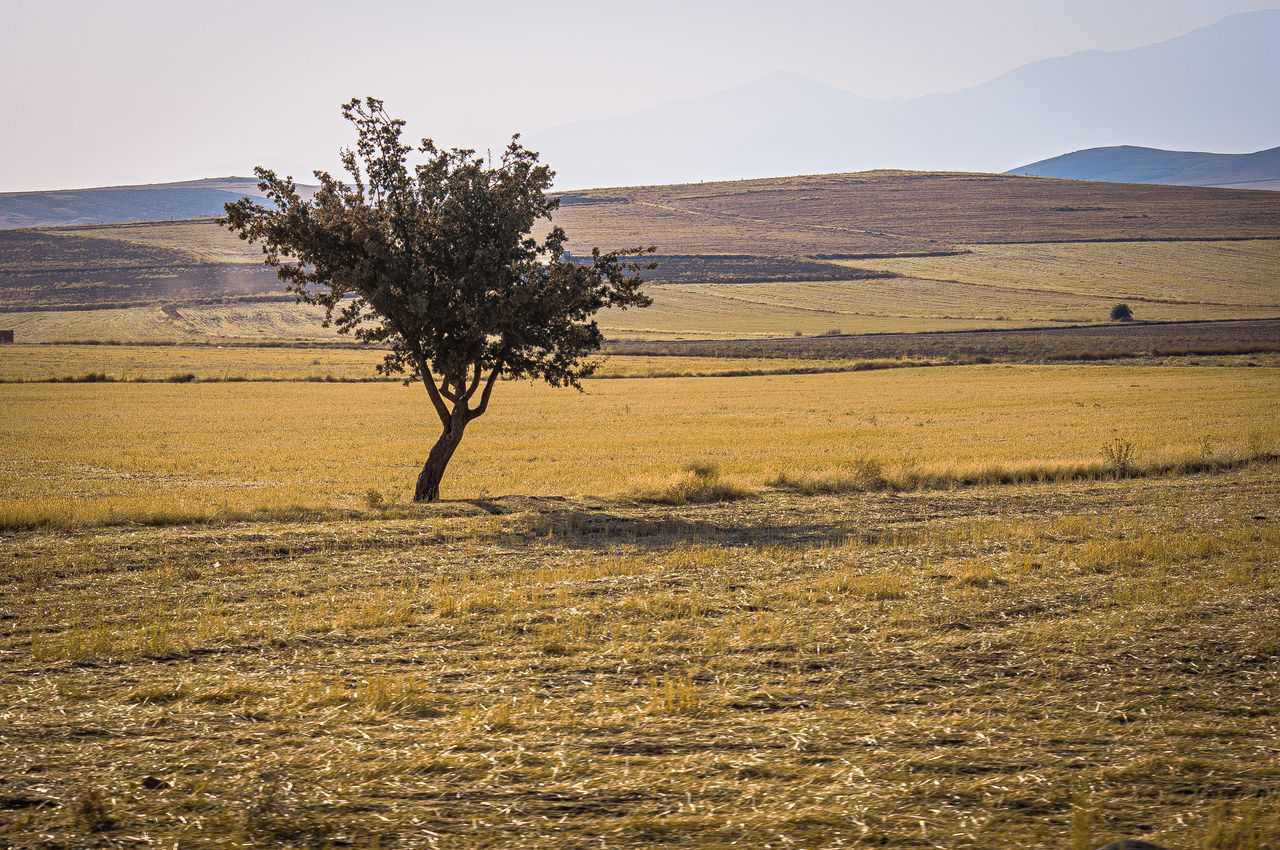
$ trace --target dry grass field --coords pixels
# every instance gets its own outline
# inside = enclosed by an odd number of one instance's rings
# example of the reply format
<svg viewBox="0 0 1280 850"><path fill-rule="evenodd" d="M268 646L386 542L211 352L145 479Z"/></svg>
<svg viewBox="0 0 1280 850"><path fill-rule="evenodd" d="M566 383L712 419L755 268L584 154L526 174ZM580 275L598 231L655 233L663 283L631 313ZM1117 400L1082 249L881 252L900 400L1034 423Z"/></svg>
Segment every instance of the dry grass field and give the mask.
<svg viewBox="0 0 1280 850"><path fill-rule="evenodd" d="M261 250L239 238L236 234L210 220L195 220L140 222L102 226L81 226L47 230L43 232L89 239L102 239L134 246L149 246L180 251L199 261L244 264L260 264L263 260Z"/></svg>
<svg viewBox="0 0 1280 850"><path fill-rule="evenodd" d="M1267 466L1215 475L829 496L781 495L715 505L657 507L624 500L511 498L322 521L15 531L4 535L0 646L0 838L7 846L867 847L1090 848L1119 837L1143 837L1173 848L1274 848L1280 840L1280 712L1279 475Z"/></svg>
<svg viewBox="0 0 1280 850"><path fill-rule="evenodd" d="M600 324L612 339L716 339L805 335L1036 327L1103 322L1114 305L1125 300L1144 321L1264 318L1280 316L1275 274L1280 242L1280 199L1273 193L1179 187L1108 184L985 175L870 172L725 183L601 190L566 194L556 220L568 230L574 252L655 244L664 259L650 287L656 305L647 311L604 313ZM0 233L0 321L27 342L111 339L133 341L325 339L317 314L280 300L281 286L260 263L260 251L207 220L14 231Z"/></svg>
<svg viewBox="0 0 1280 850"><path fill-rule="evenodd" d="M757 491L779 484L800 489L855 487L870 463L885 485L906 488L1004 480L1106 475L1104 447L1119 439L1133 444L1132 467L1156 471L1280 455L1280 371L1273 367L1014 366L993 364L808 375L592 380L583 394L518 382L502 384L489 414L470 428L444 482L445 495L469 499L509 495L621 497L683 486L689 464L715 463L727 479ZM158 522L220 520L364 509L370 490L387 502L403 502L439 426L421 388L395 384L233 383L0 384L8 415L0 428L0 527L128 521Z"/></svg>
<svg viewBox="0 0 1280 850"><path fill-rule="evenodd" d="M1280 833L1280 194L963 175L880 173L588 192L566 196L560 219L580 247L658 244L669 260L650 309L599 317L611 341L584 393L504 381L450 463L438 505L411 504L412 483L440 426L421 387L372 378L379 351L339 346L315 313L279 299L255 252L205 221L9 232L0 243L0 326L19 332L0 353L0 847L714 847L1091 848L1128 836L1176 850L1278 850ZM1141 321L1101 324L1119 300Z"/></svg>
<svg viewBox="0 0 1280 850"><path fill-rule="evenodd" d="M1077 315L1076 321L1100 321L1114 303L1126 302L1140 318L1153 321L1280 316L1280 240L1249 241L1203 242L1199 241L1058 243L974 246L969 253L950 256L857 261L857 265L894 271L910 278L936 282L954 302L1003 304L1012 318Z"/></svg>
<svg viewBox="0 0 1280 850"><path fill-rule="evenodd" d="M893 272L899 276L866 280L669 285L652 288L655 305L645 311L613 312L600 318L611 338L719 338L815 335L832 329L852 334L1056 326L1105 322L1113 306L1126 302L1140 319L1157 322L1278 317L1280 313L1280 239L1237 242L1096 243L976 246L972 252L952 256L848 261L858 266Z"/></svg>
<svg viewBox="0 0 1280 850"><path fill-rule="evenodd" d="M317 344L306 346L133 345L115 344L75 345L16 344L6 347L0 360L0 382L104 383L108 382L271 381L355 382L401 380L377 376L374 368L384 360L384 352L376 349ZM922 361L898 359L834 358L809 358L797 360L773 356L659 356L602 354L595 358L597 378L650 377L712 377L737 375L856 371L912 365Z"/></svg>
<svg viewBox="0 0 1280 850"><path fill-rule="evenodd" d="M188 249L179 238L169 242L112 238L97 230L61 229L45 230L0 230L0 306L4 313L26 313L43 310L118 309L162 302L196 302L277 293L281 289L272 272L259 263L229 262ZM202 222L190 229L217 248L225 236L212 222ZM129 235L129 224L102 229Z"/></svg>
<svg viewBox="0 0 1280 850"><path fill-rule="evenodd" d="M8 329L14 329L16 340L33 343L100 341L122 342L265 342L290 341L329 342L335 340L332 330L322 327L323 311L273 297L269 300L237 299L216 303L158 303L141 306L99 309L55 309L0 313L0 322Z"/></svg>
<svg viewBox="0 0 1280 850"><path fill-rule="evenodd" d="M813 375L589 380L586 394L504 383L489 414L472 426L445 480L447 503L408 505L411 480L436 427L418 386L307 382L314 369L362 373L375 353L346 349L13 346L36 372L103 353L148 369L185 356L193 369L276 369L275 382L1 384L0 457L0 844L13 847L512 846L1094 847L1117 837L1144 837L1176 850L1262 850L1279 846L1280 571L1280 373L1267 357L1181 358L1162 366L988 364ZM611 358L639 374L679 357Z"/></svg>
<svg viewBox="0 0 1280 850"><path fill-rule="evenodd" d="M1137 322L1043 328L995 330L823 335L815 337L613 341L605 349L615 354L726 357L759 357L833 359L900 358L938 363L1094 361L1138 358L1148 363L1165 359L1171 364L1204 363L1204 356L1258 354L1261 361L1280 351L1280 319L1156 324Z"/></svg>
<svg viewBox="0 0 1280 850"><path fill-rule="evenodd" d="M1088 182L993 175L883 171L713 183L592 190L565 196L558 218L576 247L659 244L665 252L685 254L726 253L792 256L900 254L944 250L974 244L1085 241L1270 238L1280 237L1280 199L1270 192Z"/></svg>

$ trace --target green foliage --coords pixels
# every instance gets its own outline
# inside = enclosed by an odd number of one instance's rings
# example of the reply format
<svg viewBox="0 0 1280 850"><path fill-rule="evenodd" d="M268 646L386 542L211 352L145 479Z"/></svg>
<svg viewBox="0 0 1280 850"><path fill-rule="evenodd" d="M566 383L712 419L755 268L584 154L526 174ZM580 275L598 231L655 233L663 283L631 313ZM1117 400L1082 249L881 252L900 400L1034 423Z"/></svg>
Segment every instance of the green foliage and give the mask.
<svg viewBox="0 0 1280 850"><path fill-rule="evenodd" d="M256 172L275 209L245 198L228 206L224 223L247 239L262 243L267 260L298 300L321 306L340 333L353 332L361 341L390 343L391 350L381 369L387 373L408 373L411 379L439 376L445 398L470 396L481 372L492 380L498 376L542 378L554 385L574 385L592 370L581 358L601 345L601 333L590 317L603 307L647 306L650 300L639 292L643 264L624 262L625 256L646 253L641 249L603 254L594 249L591 264L579 265L564 258L565 232L554 226L541 242L528 235L539 220L550 219L559 199L546 197L554 174L514 137L496 166L466 149L441 150L428 138L416 149L426 160L410 171L406 158L415 150L401 141L403 121L389 117L378 99L346 103L342 113L358 130L357 148L341 152L349 180L343 183L324 172L315 173L321 187L308 202L300 197L292 180L260 167Z"/></svg>
<svg viewBox="0 0 1280 850"><path fill-rule="evenodd" d="M424 469L415 498L438 499L438 481L467 424L484 413L498 377L542 379L554 386L576 386L595 366L586 356L600 348L603 336L592 316L604 307L647 306L651 300L640 292L641 271L654 265L624 260L654 249L591 253L591 262L579 264L565 257L566 232L554 226L540 242L531 230L557 208L559 200L546 196L554 174L514 137L496 165L468 149L441 150L427 138L416 149L422 161L410 170L408 159L415 149L400 140L404 122L389 116L377 98L347 102L342 113L357 129L357 147L342 152L346 181L315 171L320 187L309 201L301 198L293 181L264 168L255 169L270 206L245 198L226 206L225 224L243 238L261 243L267 260L298 300L325 309L325 325L390 348L378 372L422 380L445 430Z"/></svg>
<svg viewBox="0 0 1280 850"><path fill-rule="evenodd" d="M1134 317L1131 309L1126 303L1121 303L1114 306L1111 310L1109 316L1112 321L1132 321Z"/></svg>

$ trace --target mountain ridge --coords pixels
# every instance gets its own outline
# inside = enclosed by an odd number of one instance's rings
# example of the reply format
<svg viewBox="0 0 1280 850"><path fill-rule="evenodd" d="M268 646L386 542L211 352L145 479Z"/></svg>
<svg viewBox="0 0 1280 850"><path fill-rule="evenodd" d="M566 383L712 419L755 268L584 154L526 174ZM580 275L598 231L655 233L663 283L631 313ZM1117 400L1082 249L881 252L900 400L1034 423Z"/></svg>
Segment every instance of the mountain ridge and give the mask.
<svg viewBox="0 0 1280 850"><path fill-rule="evenodd" d="M230 176L164 183L128 185L47 191L0 193L0 229L116 223L213 217L223 215L223 205L247 196L265 201L265 195L257 186L257 178ZM305 196L316 187L301 185L297 188Z"/></svg>
<svg viewBox="0 0 1280 850"><path fill-rule="evenodd" d="M1192 151L1174 151L1130 145L1121 145L1080 150L1010 169L1006 174L1111 182L1280 190L1280 147L1242 154L1213 153Z"/></svg>
<svg viewBox="0 0 1280 850"><path fill-rule="evenodd" d="M558 186L565 189L742 179L800 174L843 173L880 168L943 171L1002 172L1019 163L1039 161L1061 151L1127 143L1184 150L1259 150L1280 139L1280 89L1268 83L1280 77L1280 9L1232 15L1214 24L1165 41L1123 51L1085 51L1026 64L969 89L910 98L871 100L793 73L772 74L703 97L657 104L629 115L561 125L529 136L529 145L558 171Z"/></svg>
<svg viewBox="0 0 1280 850"><path fill-rule="evenodd" d="M1280 88L1268 84L1280 75L1280 9L1235 15L1172 39L1124 51L1085 51L1030 63L972 88L911 98L873 100L788 71L778 71L708 95L656 104L626 116L569 123L529 136L527 141L557 173L556 191L886 170L1000 173L1019 163L1043 164L1062 151L1126 145L1176 151L1219 150L1259 151L1280 140ZM213 178L179 183L0 194L0 229L217 216L226 202L246 195L261 197L252 178Z"/></svg>

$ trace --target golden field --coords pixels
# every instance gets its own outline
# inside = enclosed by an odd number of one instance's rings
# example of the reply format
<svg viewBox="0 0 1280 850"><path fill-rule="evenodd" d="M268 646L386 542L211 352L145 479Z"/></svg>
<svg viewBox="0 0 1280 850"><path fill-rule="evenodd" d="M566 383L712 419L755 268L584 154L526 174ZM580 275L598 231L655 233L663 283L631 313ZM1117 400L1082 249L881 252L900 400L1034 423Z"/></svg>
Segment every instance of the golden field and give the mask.
<svg viewBox="0 0 1280 850"><path fill-rule="evenodd" d="M952 848L1091 848L1119 837L1142 837L1172 848L1258 849L1278 846L1280 607L1275 466L1210 475L825 496L782 494L721 504L676 507L587 499L514 498L305 521L9 531L0 540L3 629L0 633L0 841L8 846L305 847L341 846L536 847L758 846Z"/></svg>
<svg viewBox="0 0 1280 850"><path fill-rule="evenodd" d="M500 385L489 414L473 423L444 481L444 492L454 498L508 495L585 495L609 498L658 489L692 463L709 462L750 489L763 488L787 476L794 487L873 461L887 481L909 488L925 483L1102 474L1104 446L1118 439L1132 443L1133 464L1158 469L1185 462L1280 455L1280 375L1275 368L991 365L917 368L809 375L591 380L583 394L514 381ZM288 383L86 384L0 384L8 415L0 432L4 458L0 520L6 526L239 518L263 512L363 509L370 489L388 500L403 499L440 427L420 387L395 384Z"/></svg>
<svg viewBox="0 0 1280 850"><path fill-rule="evenodd" d="M147 305L114 308L65 310L47 309L0 314L0 320L7 329L14 329L16 340L33 343L101 341L143 343L168 342L200 342L327 341L333 338L332 331L322 327L323 311L286 301L264 301L221 304Z"/></svg>
<svg viewBox="0 0 1280 850"><path fill-rule="evenodd" d="M401 379L379 377L375 370L385 357L379 350L319 345L305 347L236 345L69 345L15 344L0 351L0 382L84 381L149 382L187 378L202 381L331 381L354 382ZM912 360L900 359L882 361L850 358L806 358L802 361L777 357L637 356L602 354L596 357L596 377L689 377L747 373L781 373L798 371L831 372L912 364Z"/></svg>
<svg viewBox="0 0 1280 850"><path fill-rule="evenodd" d="M1280 299L1274 271L1280 262L1280 240L1247 240L1226 242L1119 242L975 245L956 255L825 261L897 274L901 277L846 281L652 284L647 288L655 304L646 310L604 311L597 319L609 339L711 339L819 335L830 331L869 333L1036 327L1105 322L1112 306L1127 302L1139 319L1156 322L1280 317ZM0 323L26 342L89 340L138 341L330 341L334 334L321 326L321 311L287 301L233 299L223 303L166 303L102 309L37 310L0 314Z"/></svg>
<svg viewBox="0 0 1280 850"><path fill-rule="evenodd" d="M822 374L587 380L585 394L511 381L498 386L490 413L473 423L444 480L445 503L407 504L418 466L439 427L419 386L306 381L316 370L366 376L375 352L342 349L15 346L7 375L121 368L118 383L1 383L0 477L0 842L12 847L515 846L1093 847L1118 837L1143 837L1173 848L1264 850L1280 843L1276 733L1280 719L1280 525L1280 374L1272 357L1167 358L1165 365L965 365ZM652 375L665 363L735 364L706 358L617 357L605 366ZM204 372L213 381L137 383L125 371L181 369ZM222 380L217 370L274 374L268 382Z"/></svg>
<svg viewBox="0 0 1280 850"><path fill-rule="evenodd" d="M422 388L373 378L378 351L335 347L317 312L284 301L253 250L206 221L0 232L0 326L19 332L0 352L0 847L700 847L1091 848L1129 836L1177 850L1277 850L1280 840L1280 334L1279 317L1280 194L954 174L872 173L566 194L559 218L581 250L656 243L672 260L648 310L600 315L611 349L583 393L504 381L448 466L440 504L410 504L413 481L440 427ZM1140 322L1099 326L1121 300ZM180 344L49 345L58 340Z"/></svg>
<svg viewBox="0 0 1280 850"><path fill-rule="evenodd" d="M565 194L554 221L566 228L575 254L653 244L666 259L649 289L656 302L650 310L602 313L599 324L611 339L715 339L804 335L1035 327L1104 322L1111 308L1123 300L1146 322L1280 317L1275 277L1280 241L1280 202L1275 193L1148 185L1104 184L993 175L870 172L679 186L632 187ZM261 251L208 220L0 231L0 324L24 341L202 341L327 340L318 312L281 300L282 286L261 263Z"/></svg>
<svg viewBox="0 0 1280 850"><path fill-rule="evenodd" d="M672 284L651 288L655 303L647 310L603 314L600 324L612 338L722 338L813 335L836 329L847 334L1034 327L1105 322L1113 306L1127 302L1139 319L1155 322L1280 317L1280 293L1275 272L1280 266L1280 240L1255 240L1238 242L1175 242L1067 243L972 246L966 253L934 257L901 257L839 261L856 267L893 272L902 277L849 281L706 284Z"/></svg>
<svg viewBox="0 0 1280 850"><path fill-rule="evenodd" d="M1217 242L1105 242L973 246L969 252L952 256L904 258L858 261L858 266L896 271L910 278L951 285L946 291L957 300L1004 302L1011 317L1045 316L1057 311L1064 317L1076 311L1076 321L1100 321L1109 306L1123 301L1143 320L1158 321L1280 315L1280 295L1276 277L1280 262L1280 240L1249 240Z"/></svg>
<svg viewBox="0 0 1280 850"><path fill-rule="evenodd" d="M181 221L160 221L60 228L54 231L67 237L109 241L149 248L158 248L183 252L195 260L215 262L260 264L263 260L260 248L240 239L236 234L210 220L185 220Z"/></svg>

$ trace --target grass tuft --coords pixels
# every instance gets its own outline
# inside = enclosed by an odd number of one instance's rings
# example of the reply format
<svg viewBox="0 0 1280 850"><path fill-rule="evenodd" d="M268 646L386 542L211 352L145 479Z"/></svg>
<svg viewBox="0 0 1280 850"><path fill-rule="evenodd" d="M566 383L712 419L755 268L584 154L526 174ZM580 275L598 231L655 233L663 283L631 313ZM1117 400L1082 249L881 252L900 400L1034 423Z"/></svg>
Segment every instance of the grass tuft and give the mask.
<svg viewBox="0 0 1280 850"><path fill-rule="evenodd" d="M674 506L732 501L754 496L756 491L736 478L723 475L716 464L702 461L689 464L683 472L667 479L655 487L640 489L636 495L643 501Z"/></svg>
<svg viewBox="0 0 1280 850"><path fill-rule="evenodd" d="M883 466L879 460L863 456L837 466L815 471L795 473L787 471L780 472L768 482L772 486L811 495L854 492L882 491L890 487L892 483L885 476Z"/></svg>

